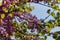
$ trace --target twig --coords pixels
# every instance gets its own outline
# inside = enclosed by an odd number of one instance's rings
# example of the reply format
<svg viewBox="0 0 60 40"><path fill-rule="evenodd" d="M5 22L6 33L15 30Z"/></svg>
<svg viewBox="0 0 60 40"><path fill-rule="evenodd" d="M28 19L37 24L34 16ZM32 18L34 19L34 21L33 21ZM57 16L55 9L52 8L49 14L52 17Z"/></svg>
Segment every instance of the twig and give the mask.
<svg viewBox="0 0 60 40"><path fill-rule="evenodd" d="M32 3L36 3L47 7L52 8L50 5L46 5L41 3L34 2Z"/></svg>

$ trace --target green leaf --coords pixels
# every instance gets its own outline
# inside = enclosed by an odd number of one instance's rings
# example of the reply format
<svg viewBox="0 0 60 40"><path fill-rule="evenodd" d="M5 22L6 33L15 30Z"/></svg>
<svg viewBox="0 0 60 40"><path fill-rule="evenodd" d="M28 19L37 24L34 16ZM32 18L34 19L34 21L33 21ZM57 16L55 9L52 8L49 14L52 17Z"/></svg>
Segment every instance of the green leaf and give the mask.
<svg viewBox="0 0 60 40"><path fill-rule="evenodd" d="M57 16L58 17L60 17L60 13L58 11Z"/></svg>
<svg viewBox="0 0 60 40"><path fill-rule="evenodd" d="M55 40L60 40L60 35L59 37Z"/></svg>
<svg viewBox="0 0 60 40"><path fill-rule="evenodd" d="M54 33L53 36L54 40L55 39L58 37L58 33Z"/></svg>
<svg viewBox="0 0 60 40"><path fill-rule="evenodd" d="M60 3L60 0L55 0L59 3Z"/></svg>
<svg viewBox="0 0 60 40"><path fill-rule="evenodd" d="M53 12L51 12L51 14L54 18L55 17L55 13Z"/></svg>
<svg viewBox="0 0 60 40"><path fill-rule="evenodd" d="M56 10L58 9L56 8L59 8L56 4L51 6L53 7L52 8Z"/></svg>

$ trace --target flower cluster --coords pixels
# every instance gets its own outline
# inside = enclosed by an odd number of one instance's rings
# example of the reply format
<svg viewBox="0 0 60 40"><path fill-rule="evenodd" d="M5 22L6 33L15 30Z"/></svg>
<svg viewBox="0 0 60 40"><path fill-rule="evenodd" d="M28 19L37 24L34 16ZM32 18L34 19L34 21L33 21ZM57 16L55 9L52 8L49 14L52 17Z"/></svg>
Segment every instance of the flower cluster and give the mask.
<svg viewBox="0 0 60 40"><path fill-rule="evenodd" d="M41 40L41 39L39 39L39 36L45 35L46 34L50 35L50 34L53 34L53 33L50 33L50 31L54 26L60 26L60 13L57 13L57 16L56 17L54 12L51 12L51 15L54 16L55 19L57 20L51 20L47 22L44 22L44 20L38 20L37 17L32 15L32 14L30 14L30 11L32 11L34 9L34 7L30 6L30 2L38 3L44 1L44 2L49 4L50 3L50 4L54 4L55 3L55 1L49 0L47 1L47 0L2 0L0 1L0 40L15 40L11 38L14 35L16 37L16 40ZM31 30L31 34L27 32L27 29L30 29ZM36 35L35 34L32 34L35 31L35 29L37 30L37 34ZM50 13L50 10L47 12ZM52 7L55 8L55 6ZM53 2L51 3L51 1ZM16 18L18 19L16 20ZM43 38L42 40L44 40ZM19 21L17 22L17 21ZM19 22L19 23L18 22ZM54 36L55 37L55 36Z"/></svg>
<svg viewBox="0 0 60 40"><path fill-rule="evenodd" d="M15 30L14 26L12 22L15 22L13 21L15 17L16 16L20 17L20 14L23 14L24 11L29 12L33 10L31 9L33 8L29 7L29 3L22 2L22 0L1 0L0 7L0 35L1 33L0 39L3 40L1 39L6 40L12 40L10 38L11 34L12 36L13 34L15 31Z"/></svg>

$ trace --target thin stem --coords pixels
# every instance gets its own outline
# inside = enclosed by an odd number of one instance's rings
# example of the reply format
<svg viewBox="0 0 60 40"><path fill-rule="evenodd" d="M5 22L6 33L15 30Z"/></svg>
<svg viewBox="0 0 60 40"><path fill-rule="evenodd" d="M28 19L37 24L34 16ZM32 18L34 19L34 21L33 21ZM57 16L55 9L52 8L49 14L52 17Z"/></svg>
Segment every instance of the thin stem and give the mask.
<svg viewBox="0 0 60 40"><path fill-rule="evenodd" d="M45 21L50 15L50 14L44 19Z"/></svg>
<svg viewBox="0 0 60 40"><path fill-rule="evenodd" d="M42 3L32 2L33 3L39 4L45 6L53 9L52 6L43 4ZM60 4L60 3L56 3L56 4Z"/></svg>
<svg viewBox="0 0 60 40"><path fill-rule="evenodd" d="M47 7L52 8L50 5L46 5L41 3L34 2L32 3L36 3Z"/></svg>

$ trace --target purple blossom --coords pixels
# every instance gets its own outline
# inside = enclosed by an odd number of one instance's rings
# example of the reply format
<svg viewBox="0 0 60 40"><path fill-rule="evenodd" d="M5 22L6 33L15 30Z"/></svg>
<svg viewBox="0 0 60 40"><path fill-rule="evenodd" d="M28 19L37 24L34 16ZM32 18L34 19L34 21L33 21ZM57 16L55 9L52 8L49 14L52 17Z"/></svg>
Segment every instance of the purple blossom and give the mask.
<svg viewBox="0 0 60 40"><path fill-rule="evenodd" d="M9 37L4 37L4 40L11 40L11 38Z"/></svg>

